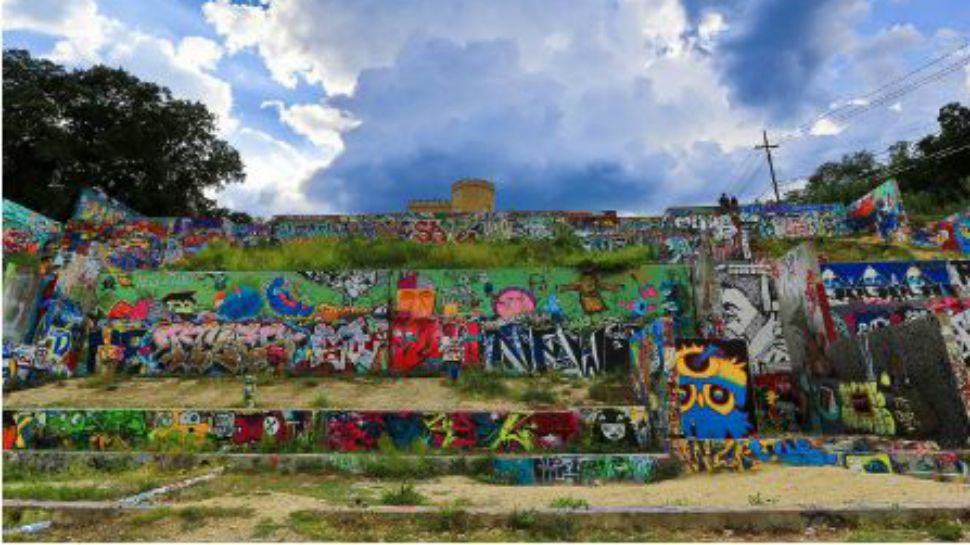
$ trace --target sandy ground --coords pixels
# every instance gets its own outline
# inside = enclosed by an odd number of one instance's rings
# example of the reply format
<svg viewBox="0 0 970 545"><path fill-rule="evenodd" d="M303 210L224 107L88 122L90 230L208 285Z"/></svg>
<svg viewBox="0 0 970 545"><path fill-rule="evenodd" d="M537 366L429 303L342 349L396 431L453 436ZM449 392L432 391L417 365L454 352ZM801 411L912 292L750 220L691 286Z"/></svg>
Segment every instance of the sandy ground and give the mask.
<svg viewBox="0 0 970 545"><path fill-rule="evenodd" d="M465 497L475 507L533 508L546 507L557 497L568 497L586 500L590 506L691 506L747 508L753 505L778 506L842 506L856 504L879 505L914 505L927 503L970 506L970 485L938 482L897 475L877 475L857 473L834 467L800 468L777 466L765 466L756 471L744 473L698 474L648 485L614 484L599 486L530 486L513 488L477 483L462 477L445 477L436 482L418 485L417 489L437 502L446 502Z"/></svg>
<svg viewBox="0 0 970 545"><path fill-rule="evenodd" d="M553 499L566 497L585 500L591 506L654 506L747 508L753 505L775 507L849 506L853 505L910 506L926 504L970 507L970 484L930 481L899 475L881 475L857 473L841 468L765 466L755 471L743 473L699 474L652 484L606 484L598 486L510 486L485 484L463 476L450 476L414 483L416 488L433 505L452 505L457 502L468 507L511 510L549 507ZM177 505L204 505L238 507L261 505L270 498L276 498L272 514L283 515L295 510L348 505L299 494L298 486L290 494L260 489L260 475L252 475L248 483L251 490L240 494L239 489L197 502L185 502ZM356 479L354 489L371 489L378 498L381 491L397 487L399 483ZM307 476L304 486L312 486L309 481L319 477Z"/></svg>
<svg viewBox="0 0 970 545"><path fill-rule="evenodd" d="M462 393L447 384L445 379L423 377L392 379L307 379L303 378L277 379L268 384L256 384L257 408L326 408L374 410L407 408L413 410L477 410L524 409L537 406L517 401L517 393L523 391L531 382L540 388L554 390L558 396L557 407L589 406L600 404L588 399L589 381L552 382L544 379L519 379L506 381L513 393L498 399L479 398ZM242 383L234 379L191 379L161 378L129 379L108 387L101 386L92 378L68 380L39 387L5 394L3 400L5 409L34 407L107 408L229 408L242 407Z"/></svg>
<svg viewBox="0 0 970 545"><path fill-rule="evenodd" d="M557 498L583 499L593 509L600 506L720 507L750 509L769 509L773 507L837 507L858 505L875 506L914 506L925 504L970 507L970 486L958 483L946 483L895 475L876 475L856 473L834 467L804 468L766 466L756 471L744 473L700 474L648 485L626 484L610 484L598 486L531 486L515 487L484 484L465 477L453 476L415 483L416 489L427 498L431 505L461 505L467 508L485 508L511 511L548 507ZM256 516L210 520L206 525L180 533L178 539L204 541L235 536L244 539L253 534L260 520L281 525L273 540L295 538L285 526L287 517L295 511L347 507L347 503L340 503L298 494L299 487L291 493L261 489L261 475L252 475L247 492L241 493L238 489L199 501L174 502L175 507L196 506L252 509ZM395 482L356 479L354 489L371 489L378 498L381 491L398 486ZM305 487L312 487L311 481L323 482L324 477L306 476Z"/></svg>

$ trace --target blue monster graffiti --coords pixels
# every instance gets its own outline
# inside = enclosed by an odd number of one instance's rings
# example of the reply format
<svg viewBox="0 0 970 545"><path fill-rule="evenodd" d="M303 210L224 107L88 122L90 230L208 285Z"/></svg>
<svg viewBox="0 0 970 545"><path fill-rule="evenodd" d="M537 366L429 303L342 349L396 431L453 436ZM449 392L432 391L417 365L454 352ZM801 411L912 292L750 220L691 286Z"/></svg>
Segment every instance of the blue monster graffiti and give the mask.
<svg viewBox="0 0 970 545"><path fill-rule="evenodd" d="M262 307L262 301L259 294L254 288L247 286L236 286L226 292L217 292L215 304L217 311L217 316L222 319L231 320L243 320L256 317Z"/></svg>
<svg viewBox="0 0 970 545"><path fill-rule="evenodd" d="M688 438L713 439L743 438L752 430L747 400L749 383L746 349L743 341L718 341L698 339L679 339L676 344L676 367L682 434Z"/></svg>
<svg viewBox="0 0 970 545"><path fill-rule="evenodd" d="M300 301L295 293L292 285L283 278L279 277L270 282L266 289L266 297L272 309L280 315L289 316L306 317L311 315L314 311L313 307Z"/></svg>

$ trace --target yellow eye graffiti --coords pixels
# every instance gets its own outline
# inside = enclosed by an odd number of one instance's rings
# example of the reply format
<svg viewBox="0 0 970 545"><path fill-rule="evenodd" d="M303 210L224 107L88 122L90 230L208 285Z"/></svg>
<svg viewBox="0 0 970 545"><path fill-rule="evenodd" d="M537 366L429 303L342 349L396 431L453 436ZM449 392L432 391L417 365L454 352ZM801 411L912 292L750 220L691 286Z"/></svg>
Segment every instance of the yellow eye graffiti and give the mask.
<svg viewBox="0 0 970 545"><path fill-rule="evenodd" d="M679 389L679 403L682 412L686 412L696 405L701 408L707 407L722 415L727 415L735 408L736 402L734 394L726 388L716 384L703 384L698 392L698 385L692 384L680 384Z"/></svg>
<svg viewBox="0 0 970 545"><path fill-rule="evenodd" d="M679 399L681 410L686 411L692 408L697 400L697 390L693 384L681 384L679 387Z"/></svg>
<svg viewBox="0 0 970 545"><path fill-rule="evenodd" d="M735 405L734 394L729 390L716 384L705 384L703 388L703 394L702 399L706 401L708 406L713 410L723 415L727 415L734 409Z"/></svg>

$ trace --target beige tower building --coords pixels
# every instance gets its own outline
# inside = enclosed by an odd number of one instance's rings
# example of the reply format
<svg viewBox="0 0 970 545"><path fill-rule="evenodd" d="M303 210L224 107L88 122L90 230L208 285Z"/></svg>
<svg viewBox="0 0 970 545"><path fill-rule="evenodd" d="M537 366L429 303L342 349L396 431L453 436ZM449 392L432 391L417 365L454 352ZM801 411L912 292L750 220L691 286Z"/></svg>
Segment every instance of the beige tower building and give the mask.
<svg viewBox="0 0 970 545"><path fill-rule="evenodd" d="M426 213L449 212L465 213L486 212L494 212L495 194L494 184L484 179L462 179L452 184L452 195L450 200L442 199L417 199L409 201L407 209L411 212Z"/></svg>

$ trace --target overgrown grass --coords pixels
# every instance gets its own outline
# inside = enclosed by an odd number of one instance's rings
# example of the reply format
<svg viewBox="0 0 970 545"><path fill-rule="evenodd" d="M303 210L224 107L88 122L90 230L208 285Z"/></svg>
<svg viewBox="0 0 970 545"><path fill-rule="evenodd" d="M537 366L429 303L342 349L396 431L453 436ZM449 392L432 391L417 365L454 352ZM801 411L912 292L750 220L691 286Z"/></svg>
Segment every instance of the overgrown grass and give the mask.
<svg viewBox="0 0 970 545"><path fill-rule="evenodd" d="M557 393L549 387L542 388L534 384L529 384L527 388L520 394L519 399L523 402L532 405L555 405L559 401Z"/></svg>
<svg viewBox="0 0 970 545"><path fill-rule="evenodd" d="M408 506L427 504L427 498L415 489L412 483L402 483L399 487L386 491L381 495L381 504L386 505Z"/></svg>
<svg viewBox="0 0 970 545"><path fill-rule="evenodd" d="M278 245L244 248L233 247L221 241L214 242L202 251L170 268L184 270L214 270L237 271L376 268L491 268L521 266L556 266L585 268L604 271L624 270L659 259L657 248L650 246L629 246L612 252L596 252L584 250L575 235L561 235L555 239L546 241L528 240L442 244L428 244L390 239L328 238L286 241Z"/></svg>
<svg viewBox="0 0 970 545"><path fill-rule="evenodd" d="M508 397L510 390L502 374L485 370L480 368L471 368L462 372L457 381L453 382L449 380L448 384L452 385L462 392L468 395L485 398L491 398Z"/></svg>

